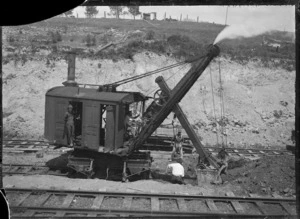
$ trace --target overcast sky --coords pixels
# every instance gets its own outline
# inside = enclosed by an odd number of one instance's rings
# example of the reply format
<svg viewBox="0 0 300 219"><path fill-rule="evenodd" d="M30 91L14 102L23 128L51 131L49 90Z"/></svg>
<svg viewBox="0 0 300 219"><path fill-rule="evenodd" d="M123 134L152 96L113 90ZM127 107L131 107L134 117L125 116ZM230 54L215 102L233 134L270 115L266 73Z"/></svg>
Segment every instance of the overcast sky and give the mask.
<svg viewBox="0 0 300 219"><path fill-rule="evenodd" d="M254 23L252 22L269 27L271 29L290 31L295 31L295 7L293 6L222 6L141 6L140 11L144 13L155 12L157 13L157 20L162 20L165 12L168 19L170 16L175 19L179 19L181 14L183 19L187 18L196 20L199 15L199 21L212 22L221 24L225 24L226 16L226 11L228 7L227 24L231 25L233 24ZM74 11L74 16L85 17L84 10L85 12L85 7L77 7ZM102 7L96 7L99 11L97 17L104 17L104 10L107 14L110 11L108 6L104 6ZM129 15L120 17L130 19L133 17Z"/></svg>

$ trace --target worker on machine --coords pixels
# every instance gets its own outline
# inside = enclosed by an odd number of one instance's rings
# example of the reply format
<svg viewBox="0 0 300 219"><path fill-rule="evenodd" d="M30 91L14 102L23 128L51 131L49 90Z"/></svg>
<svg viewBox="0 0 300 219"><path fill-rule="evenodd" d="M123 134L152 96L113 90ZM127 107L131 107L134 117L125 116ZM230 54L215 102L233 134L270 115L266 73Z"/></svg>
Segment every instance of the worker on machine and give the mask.
<svg viewBox="0 0 300 219"><path fill-rule="evenodd" d="M184 173L184 168L181 161L172 161L172 163L168 164L166 171L167 174L171 174L170 182L180 184L185 184L184 179L183 181Z"/></svg>
<svg viewBox="0 0 300 219"><path fill-rule="evenodd" d="M65 125L63 139L66 135L67 139L67 143L69 146L73 146L74 134L74 118L73 107L70 103L67 109L67 113L66 111L64 122L65 120Z"/></svg>
<svg viewBox="0 0 300 219"><path fill-rule="evenodd" d="M181 130L179 130L177 134L176 136L175 134L173 141L174 141L173 144L173 149L171 157L171 160L174 161L182 162L183 160L183 149L182 145L183 139L181 134Z"/></svg>
<svg viewBox="0 0 300 219"><path fill-rule="evenodd" d="M213 184L222 184L223 182L221 175L222 173L227 174L228 164L229 159L229 155L225 150L223 147L219 152L215 159L217 162L219 166L218 172L215 179L212 183Z"/></svg>
<svg viewBox="0 0 300 219"><path fill-rule="evenodd" d="M136 121L137 120L138 120L140 115L138 114L135 116L132 115L132 111L128 110L125 115L124 123L125 131L125 138L127 138L127 140L130 136L134 136L138 133L135 132L137 131L133 125Z"/></svg>

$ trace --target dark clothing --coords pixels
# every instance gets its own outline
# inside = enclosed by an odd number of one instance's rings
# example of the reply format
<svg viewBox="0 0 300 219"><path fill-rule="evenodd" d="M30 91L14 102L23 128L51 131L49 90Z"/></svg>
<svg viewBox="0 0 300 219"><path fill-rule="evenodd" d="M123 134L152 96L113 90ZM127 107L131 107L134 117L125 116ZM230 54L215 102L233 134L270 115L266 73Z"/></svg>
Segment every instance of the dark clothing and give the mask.
<svg viewBox="0 0 300 219"><path fill-rule="evenodd" d="M72 113L68 112L66 112L65 117L65 122L68 124L73 124L74 126L74 115Z"/></svg>
<svg viewBox="0 0 300 219"><path fill-rule="evenodd" d="M173 183L181 184L185 184L185 182L184 182L182 177L180 176L176 176L172 175L171 178L170 182L171 181Z"/></svg>
<svg viewBox="0 0 300 219"><path fill-rule="evenodd" d="M67 143L69 146L72 142L73 144L74 132L74 115L72 113L68 112L66 112L65 117L65 125L64 136L66 135L67 139Z"/></svg>
<svg viewBox="0 0 300 219"><path fill-rule="evenodd" d="M182 153L181 151L182 149L178 147L176 149L175 147L175 152L174 150L171 156L171 160L173 161L176 161L180 163L182 162Z"/></svg>
<svg viewBox="0 0 300 219"><path fill-rule="evenodd" d="M180 163L182 162L183 155L182 146L182 137L177 135L175 135L173 141L174 139L174 146L171 157L171 160L176 161Z"/></svg>

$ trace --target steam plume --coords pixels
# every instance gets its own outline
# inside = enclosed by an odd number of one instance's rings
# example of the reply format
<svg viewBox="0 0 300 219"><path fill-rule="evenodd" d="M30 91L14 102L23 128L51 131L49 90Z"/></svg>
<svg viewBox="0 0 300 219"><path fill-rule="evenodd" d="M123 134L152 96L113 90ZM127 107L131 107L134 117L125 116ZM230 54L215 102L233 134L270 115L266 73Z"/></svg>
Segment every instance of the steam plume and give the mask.
<svg viewBox="0 0 300 219"><path fill-rule="evenodd" d="M271 28L269 24L267 25L259 24L256 22L247 22L243 24L236 24L228 26L221 31L215 40L213 44L219 43L221 41L225 39L233 39L243 37L251 37L259 35L270 31L275 29Z"/></svg>

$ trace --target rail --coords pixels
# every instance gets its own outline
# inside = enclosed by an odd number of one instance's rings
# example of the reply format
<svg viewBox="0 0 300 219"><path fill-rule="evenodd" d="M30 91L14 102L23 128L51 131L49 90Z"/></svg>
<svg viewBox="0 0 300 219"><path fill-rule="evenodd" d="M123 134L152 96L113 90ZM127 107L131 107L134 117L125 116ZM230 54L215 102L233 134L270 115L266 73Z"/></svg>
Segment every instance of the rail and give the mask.
<svg viewBox="0 0 300 219"><path fill-rule="evenodd" d="M90 191L80 191L39 189L7 188L6 191L10 206L12 216L23 217L39 217L43 216L60 217L72 217L76 216L87 217L112 216L130 217L137 216L166 216L189 217L212 216L210 217L222 216L239 218L245 216L250 217L263 218L275 216L281 218L283 217L296 218L296 200L285 198L238 197L230 196L219 197L213 196L204 196L169 194L137 193L112 192Z"/></svg>

